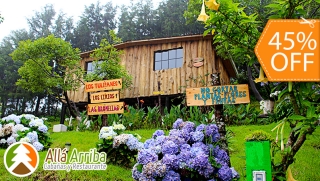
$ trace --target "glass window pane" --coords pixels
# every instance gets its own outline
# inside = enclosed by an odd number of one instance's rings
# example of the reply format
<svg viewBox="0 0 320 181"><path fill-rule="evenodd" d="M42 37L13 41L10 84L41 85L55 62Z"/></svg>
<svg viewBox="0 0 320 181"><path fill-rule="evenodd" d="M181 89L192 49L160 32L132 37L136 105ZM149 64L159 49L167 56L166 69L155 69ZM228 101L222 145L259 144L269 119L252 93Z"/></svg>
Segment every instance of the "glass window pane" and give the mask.
<svg viewBox="0 0 320 181"><path fill-rule="evenodd" d="M92 62L88 62L87 65L87 72L91 72L92 70Z"/></svg>
<svg viewBox="0 0 320 181"><path fill-rule="evenodd" d="M155 55L155 61L160 61L161 59L161 52L156 52Z"/></svg>
<svg viewBox="0 0 320 181"><path fill-rule="evenodd" d="M183 65L183 58L180 58L176 59L176 68L182 67Z"/></svg>
<svg viewBox="0 0 320 181"><path fill-rule="evenodd" d="M182 58L183 56L183 49L181 48L182 49L177 49L177 54L176 58Z"/></svg>
<svg viewBox="0 0 320 181"><path fill-rule="evenodd" d="M168 60L168 52L166 51L167 52L162 52L162 60Z"/></svg>
<svg viewBox="0 0 320 181"><path fill-rule="evenodd" d="M170 60L169 61L169 68L176 68L175 64L176 62L176 60L174 59Z"/></svg>
<svg viewBox="0 0 320 181"><path fill-rule="evenodd" d="M169 59L173 59L176 58L176 50L169 50Z"/></svg>
<svg viewBox="0 0 320 181"><path fill-rule="evenodd" d="M155 62L155 70L161 70L161 62Z"/></svg>
<svg viewBox="0 0 320 181"><path fill-rule="evenodd" d="M162 69L168 69L168 61L162 61Z"/></svg>

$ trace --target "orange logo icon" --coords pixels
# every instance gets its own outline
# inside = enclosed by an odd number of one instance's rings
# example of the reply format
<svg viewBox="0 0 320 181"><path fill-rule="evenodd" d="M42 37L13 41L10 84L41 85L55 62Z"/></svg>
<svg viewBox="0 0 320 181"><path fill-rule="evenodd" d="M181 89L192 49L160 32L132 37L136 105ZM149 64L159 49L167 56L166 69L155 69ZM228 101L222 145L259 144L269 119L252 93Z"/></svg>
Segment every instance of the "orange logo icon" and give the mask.
<svg viewBox="0 0 320 181"><path fill-rule="evenodd" d="M320 81L320 35L320 20L309 19L307 20L302 18L301 20L294 19L278 20L269 20L255 48L255 53L269 81Z"/></svg>
<svg viewBox="0 0 320 181"><path fill-rule="evenodd" d="M25 177L31 174L37 169L39 162L39 156L37 151L34 147L34 146L29 143L23 142L18 142L9 146L6 150L4 156L4 164L7 170L13 175L19 177Z"/></svg>

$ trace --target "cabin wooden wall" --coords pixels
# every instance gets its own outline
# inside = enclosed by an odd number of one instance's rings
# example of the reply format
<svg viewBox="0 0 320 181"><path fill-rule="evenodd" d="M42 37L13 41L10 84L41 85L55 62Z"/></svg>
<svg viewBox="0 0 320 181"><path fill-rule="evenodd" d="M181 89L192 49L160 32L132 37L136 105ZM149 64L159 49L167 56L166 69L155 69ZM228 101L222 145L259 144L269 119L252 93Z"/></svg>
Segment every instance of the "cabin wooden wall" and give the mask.
<svg viewBox="0 0 320 181"><path fill-rule="evenodd" d="M196 87L211 86L211 79L210 74L217 71L220 72L221 80L221 84L229 84L229 76L220 59L216 60L213 46L212 45L212 39L202 39L198 40L193 40L177 42L173 42L158 44L136 45L130 46L123 48L124 52L121 58L122 60L121 64L124 65L133 78L133 85L129 88L121 91L120 98L130 98L154 96L153 92L158 90L158 81L160 81L160 91L164 91L164 95L169 95L183 93L185 92L185 88ZM154 54L156 51L167 50L177 48L179 48L182 47L184 52L183 57L184 62L182 67L178 68L154 71ZM81 87L78 92L69 92L70 99L76 102L88 102L88 94L83 91L85 87ZM192 58L200 57L204 58L204 65L198 68L193 67ZM89 58L85 58L80 62L84 68L86 61L93 61Z"/></svg>

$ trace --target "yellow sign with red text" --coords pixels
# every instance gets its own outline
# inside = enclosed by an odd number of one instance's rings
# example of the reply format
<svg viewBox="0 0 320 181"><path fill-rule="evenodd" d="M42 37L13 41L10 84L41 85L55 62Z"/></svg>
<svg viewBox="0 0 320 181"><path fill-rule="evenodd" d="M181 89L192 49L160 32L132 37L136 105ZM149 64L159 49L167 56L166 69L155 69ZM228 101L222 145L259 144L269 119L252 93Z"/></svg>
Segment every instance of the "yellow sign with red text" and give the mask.
<svg viewBox="0 0 320 181"><path fill-rule="evenodd" d="M285 20L269 20L255 48L255 53L269 81L320 81L320 50L319 46L320 40L320 20L312 19L287 19Z"/></svg>
<svg viewBox="0 0 320 181"><path fill-rule="evenodd" d="M112 80L106 80L90 82L85 82L85 92L92 92L106 90L112 90L121 89L122 87L122 79L114 79Z"/></svg>
<svg viewBox="0 0 320 181"><path fill-rule="evenodd" d="M89 115L95 115L112 114L119 114L124 113L124 102L113 102L111 103L92 104L88 104L87 109L88 116Z"/></svg>

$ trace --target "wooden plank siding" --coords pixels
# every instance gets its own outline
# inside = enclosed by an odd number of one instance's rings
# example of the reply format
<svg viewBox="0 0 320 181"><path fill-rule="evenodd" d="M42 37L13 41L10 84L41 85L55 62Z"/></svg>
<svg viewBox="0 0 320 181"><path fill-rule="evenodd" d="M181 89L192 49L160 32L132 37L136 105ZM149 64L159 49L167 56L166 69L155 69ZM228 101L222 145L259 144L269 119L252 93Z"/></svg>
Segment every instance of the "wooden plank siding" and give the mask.
<svg viewBox="0 0 320 181"><path fill-rule="evenodd" d="M117 48L124 51L123 55L121 57L121 64L124 65L129 74L133 76L133 84L131 87L120 92L120 99L128 98L145 97L154 96L153 92L158 90L158 81L160 81L160 91L164 91L164 95L172 95L181 93L185 93L185 88L196 87L210 86L211 79L210 74L216 71L216 67L220 73L222 81L221 84L230 84L230 74L224 66L220 59L215 59L214 47L212 44L212 36L203 37L202 35L194 35L192 36L164 38L158 39L127 42L114 46ZM162 70L154 70L154 53L157 51L162 51L183 47L183 62L182 67ZM81 89L76 92L69 92L69 98L75 102L88 102L88 94ZM90 52L85 52L81 54L82 59L81 66L85 68L85 63L91 61ZM197 57L202 57L204 60L204 65L198 68L194 67L192 60Z"/></svg>

